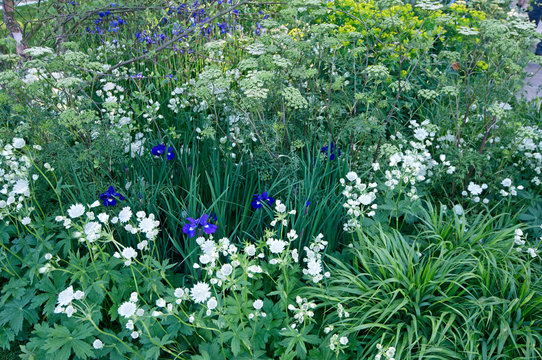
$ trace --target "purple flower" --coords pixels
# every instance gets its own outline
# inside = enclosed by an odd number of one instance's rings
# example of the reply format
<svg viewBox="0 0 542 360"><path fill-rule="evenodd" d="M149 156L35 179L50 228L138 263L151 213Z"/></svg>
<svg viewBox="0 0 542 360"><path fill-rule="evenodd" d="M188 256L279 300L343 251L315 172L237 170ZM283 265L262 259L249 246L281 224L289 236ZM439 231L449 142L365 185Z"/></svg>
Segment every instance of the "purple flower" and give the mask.
<svg viewBox="0 0 542 360"><path fill-rule="evenodd" d="M267 202L270 207L274 203L274 199L268 195L267 190L260 195L261 194L254 194L254 199L252 202L252 208L257 209L261 208L264 203Z"/></svg>
<svg viewBox="0 0 542 360"><path fill-rule="evenodd" d="M188 234L189 237L193 237L196 235L196 231L198 223L198 220L196 220L192 218L187 218L187 221L189 221L189 223L184 225L183 228L183 233Z"/></svg>
<svg viewBox="0 0 542 360"><path fill-rule="evenodd" d="M151 151L153 155L157 156L161 156L162 155L166 152L166 148L165 144L161 144L153 147Z"/></svg>
<svg viewBox="0 0 542 360"><path fill-rule="evenodd" d="M168 147L168 151L166 155L167 160L173 160L175 157L175 155L173 147Z"/></svg>
<svg viewBox="0 0 542 360"><path fill-rule="evenodd" d="M174 148L172 147L168 147L167 148L165 144L161 144L152 148L151 153L155 156L161 156L165 154L166 154L167 161L168 160L173 160L175 157Z"/></svg>
<svg viewBox="0 0 542 360"><path fill-rule="evenodd" d="M325 155L325 157L332 161L333 160L334 160L336 156L340 156L341 155L341 151L340 149L335 147L333 142L332 141L328 147L327 145L321 148L321 153Z"/></svg>
<svg viewBox="0 0 542 360"><path fill-rule="evenodd" d="M183 233L187 234L190 237L194 237L198 228L202 228L205 234L211 234L215 233L217 229L217 225L209 224L209 215L204 214L198 219L191 218L187 218L188 224L183 225Z"/></svg>
<svg viewBox="0 0 542 360"><path fill-rule="evenodd" d="M120 193L115 192L114 187L110 186L107 191L101 194L100 193L100 198L102 201L104 206L108 207L109 206L115 206L117 202L117 198L121 201L125 199Z"/></svg>

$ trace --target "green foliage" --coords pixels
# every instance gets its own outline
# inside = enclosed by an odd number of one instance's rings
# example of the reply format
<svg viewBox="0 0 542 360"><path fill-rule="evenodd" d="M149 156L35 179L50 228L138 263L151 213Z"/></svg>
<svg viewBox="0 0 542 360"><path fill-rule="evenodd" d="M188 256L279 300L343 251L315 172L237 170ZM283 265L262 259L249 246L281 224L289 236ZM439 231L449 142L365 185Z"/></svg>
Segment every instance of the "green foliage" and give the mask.
<svg viewBox="0 0 542 360"><path fill-rule="evenodd" d="M433 1L297 0L284 3L248 2L222 17L209 20L230 5L216 2L173 2L166 7L155 2L129 0L115 6L104 0L73 2L43 1L17 13L29 45L24 60L15 54L14 41L8 37L0 40L0 347L13 351L20 346L22 359L408 359L539 359L542 329L541 236L542 131L539 108L517 96L523 84L533 33L532 26L498 0L472 0L446 5ZM99 196L114 185L116 206L105 206ZM194 32L161 49L182 30ZM156 154L156 145L164 145L166 154ZM260 208L252 203L266 192ZM190 221L208 215L207 224ZM185 226L195 226L195 236Z"/></svg>

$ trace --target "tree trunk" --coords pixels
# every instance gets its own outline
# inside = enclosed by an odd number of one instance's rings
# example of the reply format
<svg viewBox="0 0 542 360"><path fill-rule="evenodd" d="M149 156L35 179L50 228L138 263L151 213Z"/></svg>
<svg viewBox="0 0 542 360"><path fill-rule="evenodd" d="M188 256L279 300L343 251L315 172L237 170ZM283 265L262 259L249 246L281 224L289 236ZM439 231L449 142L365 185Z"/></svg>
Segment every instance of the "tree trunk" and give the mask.
<svg viewBox="0 0 542 360"><path fill-rule="evenodd" d="M14 0L3 0L3 16L6 27L16 42L16 51L19 56L24 56L24 51L26 47L23 42L23 34L21 29L19 25L15 20L14 11L15 7Z"/></svg>

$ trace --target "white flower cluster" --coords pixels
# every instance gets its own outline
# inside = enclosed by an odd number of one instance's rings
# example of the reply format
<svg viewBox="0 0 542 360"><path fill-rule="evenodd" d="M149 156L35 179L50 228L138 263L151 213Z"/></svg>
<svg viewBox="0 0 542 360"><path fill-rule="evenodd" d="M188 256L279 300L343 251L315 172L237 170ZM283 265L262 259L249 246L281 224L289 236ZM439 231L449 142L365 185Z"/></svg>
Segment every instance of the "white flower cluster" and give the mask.
<svg viewBox="0 0 542 360"><path fill-rule="evenodd" d="M264 79L266 78L267 72L263 71L259 71L251 70L239 83L240 86L245 96L248 98L256 100L266 100L269 89L264 87L265 82Z"/></svg>
<svg viewBox="0 0 542 360"><path fill-rule="evenodd" d="M438 166L449 175L455 173L455 167L450 164L445 155L440 156L440 163L433 159L432 155L429 148L433 143L436 132L438 128L427 120L420 124L415 121L411 121L409 127L412 130L414 138L418 141L408 141L399 131L390 138L397 142L398 146L387 146L383 147L383 152L389 156L389 167L385 172L386 179L385 184L390 190L398 189L401 193L408 185L411 188L405 193L411 200L415 200L419 198L416 183L430 182L435 170Z"/></svg>
<svg viewBox="0 0 542 360"><path fill-rule="evenodd" d="M294 215L296 214L296 210L292 210L288 212L286 210L286 206L280 200L276 200L275 205L275 216L273 220L271 221L270 225L274 227L278 224L284 226L284 227L288 226L288 221L287 219L288 215Z"/></svg>
<svg viewBox="0 0 542 360"><path fill-rule="evenodd" d="M458 31L460 34L468 36L473 35L478 35L479 33L479 31L477 29L464 26L461 26L458 30Z"/></svg>
<svg viewBox="0 0 542 360"><path fill-rule="evenodd" d="M514 237L514 244L517 245L516 249L519 253L524 251L523 245L527 244L526 243L526 236L521 229L519 229L519 228L515 230ZM529 247L525 250L532 258L536 258L538 255L537 249Z"/></svg>
<svg viewBox="0 0 542 360"><path fill-rule="evenodd" d="M268 315L260 309L262 309L264 304L263 300L259 299L258 299L253 302L253 307L255 310L255 312L250 313L248 316L249 320L250 318L251 320L260 316L264 318Z"/></svg>
<svg viewBox="0 0 542 360"><path fill-rule="evenodd" d="M331 273L327 272L323 273L323 267L322 254L326 247L328 242L323 240L323 234L320 233L308 247L305 246L304 249L307 256L302 260L307 263L306 268L302 270L304 274L310 277L315 284L321 281L324 277L329 278Z"/></svg>
<svg viewBox="0 0 542 360"><path fill-rule="evenodd" d="M46 253L44 256L44 258L48 261L44 266L39 268L38 271L41 274L45 274L50 272L54 268L51 262L49 262L53 259L53 255L50 253Z"/></svg>
<svg viewBox="0 0 542 360"><path fill-rule="evenodd" d="M390 360L395 360L394 356L395 356L396 349L397 348L393 347L384 348L381 344L377 344L376 346L379 351L377 355L375 356L375 360L379 360L383 359Z"/></svg>
<svg viewBox="0 0 542 360"><path fill-rule="evenodd" d="M519 144L511 144L508 149L515 154L515 161L514 165L520 170L522 174L527 174L534 173L534 176L530 180L534 185L538 186L542 183L542 179L540 177L542 174L542 129L529 126L519 128L515 133L515 138L520 139Z"/></svg>
<svg viewBox="0 0 542 360"><path fill-rule="evenodd" d="M85 295L83 291L78 290L74 292L73 286L70 286L58 294L57 307L54 309L54 313L61 313L65 314L70 317L77 312L77 307L73 303L74 300L82 300Z"/></svg>
<svg viewBox="0 0 542 360"><path fill-rule="evenodd" d="M346 198L346 202L342 205L347 211L348 220L344 225L344 230L348 232L353 232L361 228L361 218L364 216L371 217L375 215L375 211L378 206L374 202L376 199L377 188L377 183L364 184L355 172L350 172L346 175L346 179L342 178L339 180L344 189L342 193Z"/></svg>
<svg viewBox="0 0 542 360"><path fill-rule="evenodd" d="M349 342L348 337L344 336L341 337L340 338L338 334L333 334L330 339L329 349L339 354L338 353L345 349Z"/></svg>
<svg viewBox="0 0 542 360"><path fill-rule="evenodd" d="M138 132L134 135L133 142L131 136L124 137L125 149L125 153L129 153L132 158L143 155L145 151L144 144L146 140L143 133Z"/></svg>
<svg viewBox="0 0 542 360"><path fill-rule="evenodd" d="M307 298L302 298L298 295L296 298L297 308L295 305L291 304L288 305L288 310L294 312L294 318L298 324L302 324L308 319L314 317L314 312L312 311L316 308L316 304L312 302L308 302ZM296 328L296 322L291 325L292 328Z"/></svg>
<svg viewBox="0 0 542 360"><path fill-rule="evenodd" d="M428 0L422 0L418 2L414 6L423 10L435 11L440 9L444 7L443 6L440 2Z"/></svg>
<svg viewBox="0 0 542 360"><path fill-rule="evenodd" d="M226 238L214 240L211 234L208 238L199 237L195 240L201 250L197 261L193 268L205 270L206 278L195 283L189 288L176 288L173 293L175 303L180 304L186 301L190 301L203 307L207 316L213 315L213 311L219 307L220 294L224 297L227 291L240 291L246 287L247 278L251 281L261 281L264 271L260 263L269 269L271 265L279 265L287 267L291 267L299 261L299 254L297 249L290 250L291 243L300 237L294 229L286 230L281 228L279 233L284 233L284 238L278 238L272 230L267 230L265 236L256 243L246 242L241 250ZM307 268L303 272L317 282L324 277L330 277L329 271L322 275L323 269L322 253L327 244L320 233L306 250L307 258L302 260L307 263ZM306 298L296 297L297 307L291 304L288 309L295 312L294 317L297 322L291 327L295 329L296 325L314 316L313 310L317 304L309 303ZM276 213L274 223L283 226L288 225L287 216L295 214L295 211L288 211L285 204L277 199L275 209ZM249 299L254 310L248 314L249 321L260 317L264 318L268 315L263 311L264 299ZM198 317L194 313L187 318L190 323L197 323ZM215 290L215 285L222 288ZM218 310L217 315L222 314Z"/></svg>
<svg viewBox="0 0 542 360"><path fill-rule="evenodd" d="M505 178L501 183L501 185L505 188L500 190L500 194L504 197L515 196L517 196L517 190L522 190L525 188L521 185L517 186L512 185L512 180L509 178Z"/></svg>
<svg viewBox="0 0 542 360"><path fill-rule="evenodd" d="M12 143L2 146L0 152L0 182L1 186L0 193L0 221L7 217L18 217L24 226L30 224L30 219L28 216L34 209L28 206L26 200L31 197L31 182L37 180L40 176L31 173L32 162L30 158L26 153L28 148L24 139L16 137L12 139ZM41 150L40 146L34 146L34 149Z"/></svg>
<svg viewBox="0 0 542 360"><path fill-rule="evenodd" d="M137 251L131 247L126 247L119 253L120 252L115 252L113 256L120 259L121 258L125 260L124 265L129 267L132 263L137 257Z"/></svg>
<svg viewBox="0 0 542 360"><path fill-rule="evenodd" d="M93 209L99 206L101 202L97 201L92 204L86 206L80 203L71 205L67 210L68 216L58 216L54 219L58 222L63 222L63 225L66 229L75 228L74 237L78 239L82 242L87 241L91 243L101 239L107 240L111 237L109 227L117 225L123 226L126 231L134 235L142 234L146 237L140 241L137 245L138 250L144 250L148 249L149 241L154 241L158 233L160 224L153 214L148 215L143 211L136 212L135 222L132 223L133 213L130 207L125 207L115 216L111 218L109 214L102 212L96 215ZM136 257L137 253L135 255L126 249L122 250L122 257L126 260L128 265L131 264L131 260ZM116 253L115 257L120 258L120 254ZM127 256L123 255L127 251Z"/></svg>
<svg viewBox="0 0 542 360"><path fill-rule="evenodd" d="M476 203L480 202L481 200L480 196L484 190L488 189L488 185L486 184L479 185L471 181L467 187L467 190L462 191L462 196L469 197L473 201ZM486 198L484 198L482 202L486 204L490 201Z"/></svg>
<svg viewBox="0 0 542 360"><path fill-rule="evenodd" d="M126 324L125 323L125 328L131 331L131 338L136 339L140 337L141 331L137 331L135 328L135 321L140 317L144 316L145 312L144 309L137 307L138 298L138 294L136 292L132 292L129 301L123 303L119 306L117 310L118 314L128 320Z"/></svg>
<svg viewBox="0 0 542 360"><path fill-rule="evenodd" d="M349 312L345 311L345 310L342 304L339 303L337 307L337 311L339 319L340 318L348 318L350 316Z"/></svg>

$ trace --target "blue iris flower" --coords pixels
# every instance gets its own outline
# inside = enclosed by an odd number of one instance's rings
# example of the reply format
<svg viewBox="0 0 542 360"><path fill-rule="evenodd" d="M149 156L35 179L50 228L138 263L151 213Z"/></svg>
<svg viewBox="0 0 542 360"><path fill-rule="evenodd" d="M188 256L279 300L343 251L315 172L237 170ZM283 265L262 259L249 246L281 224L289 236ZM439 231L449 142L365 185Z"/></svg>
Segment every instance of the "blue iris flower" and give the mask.
<svg viewBox="0 0 542 360"><path fill-rule="evenodd" d="M310 204L311 203L309 199L307 199L305 205L305 207L308 207Z"/></svg>
<svg viewBox="0 0 542 360"><path fill-rule="evenodd" d="M167 148L165 144L161 144L152 148L151 153L155 156L161 156L165 154L166 154L167 161L168 160L173 160L175 157L174 148L172 147L168 147Z"/></svg>
<svg viewBox="0 0 542 360"><path fill-rule="evenodd" d="M111 206L115 206L117 202L117 198L122 201L126 198L119 193L115 192L114 187L110 186L107 191L101 194L100 193L100 198L102 201L104 206L108 207Z"/></svg>
<svg viewBox="0 0 542 360"><path fill-rule="evenodd" d="M261 194L254 194L254 199L252 202L252 208L257 209L261 208L264 203L267 202L270 207L274 203L274 199L272 197L268 196L268 192L266 191Z"/></svg>
<svg viewBox="0 0 542 360"><path fill-rule="evenodd" d="M327 145L321 148L321 153L325 155L330 161L334 160L336 156L338 156L337 157L341 155L341 151L339 148L335 147L333 142L332 141L328 147Z"/></svg>
<svg viewBox="0 0 542 360"><path fill-rule="evenodd" d="M211 234L215 233L217 229L217 225L209 224L209 215L204 214L200 218L196 219L192 218L187 218L188 224L183 225L183 233L187 234L190 237L194 237L198 228L201 228L207 234Z"/></svg>
<svg viewBox="0 0 542 360"><path fill-rule="evenodd" d="M175 157L175 155L173 147L168 147L168 151L166 155L167 160L173 160Z"/></svg>

